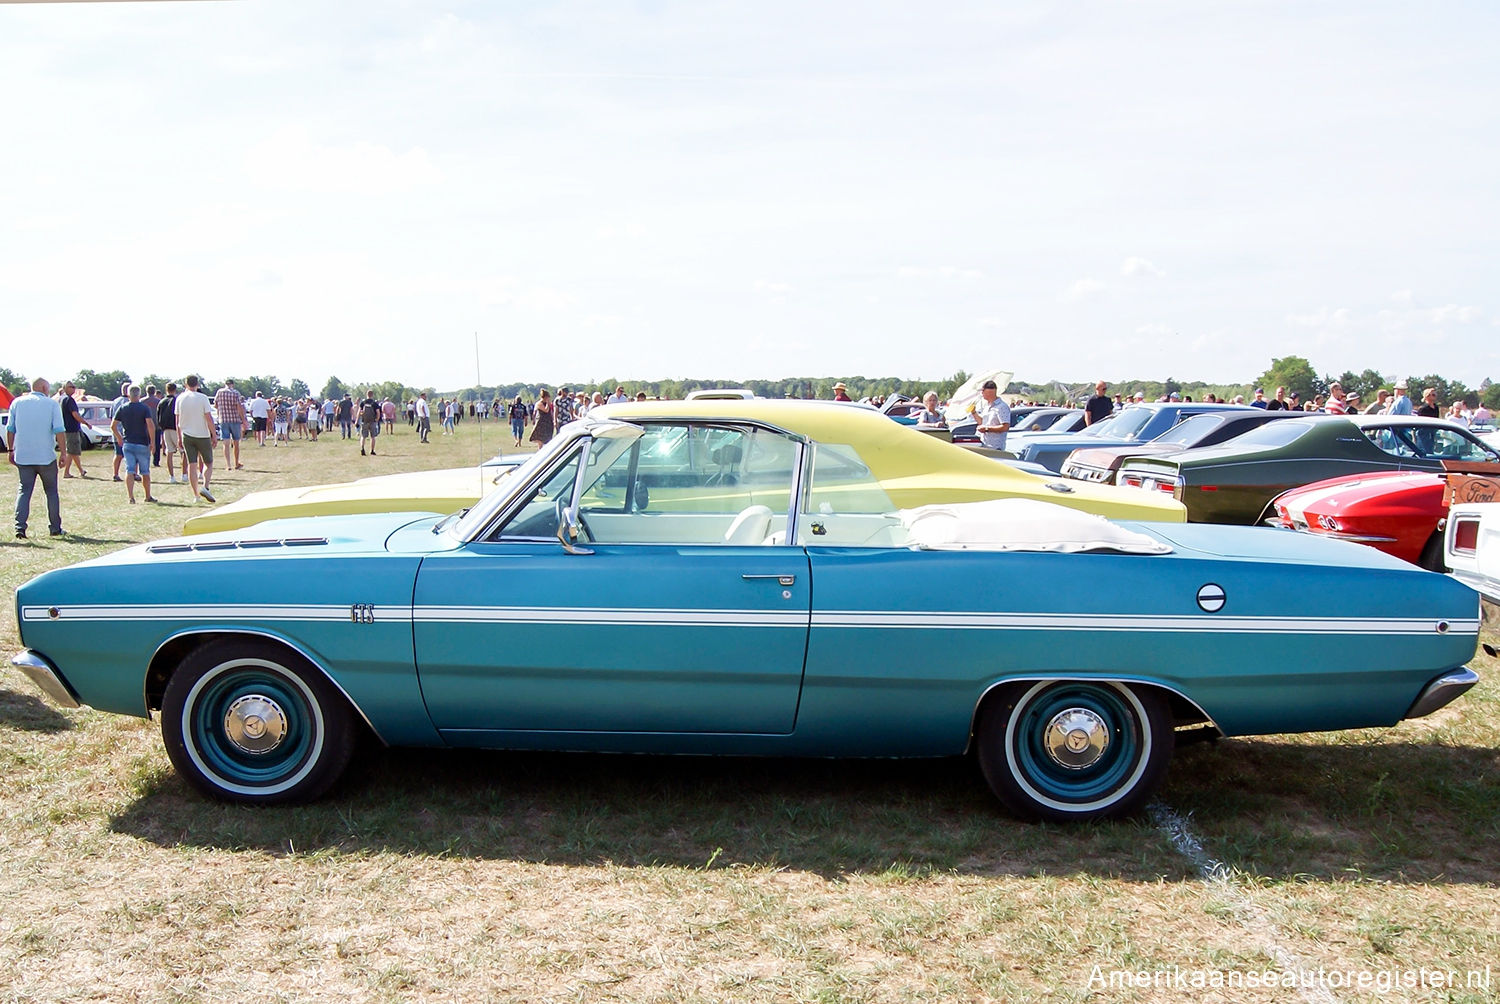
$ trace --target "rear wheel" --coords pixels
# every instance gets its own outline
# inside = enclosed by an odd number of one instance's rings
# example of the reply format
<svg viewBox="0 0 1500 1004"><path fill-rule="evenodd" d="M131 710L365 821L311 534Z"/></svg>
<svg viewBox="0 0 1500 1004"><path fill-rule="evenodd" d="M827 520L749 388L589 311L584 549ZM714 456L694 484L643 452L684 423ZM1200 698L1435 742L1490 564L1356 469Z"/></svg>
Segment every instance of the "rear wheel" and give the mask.
<svg viewBox="0 0 1500 1004"><path fill-rule="evenodd" d="M1172 722L1165 702L1152 691L1111 682L1077 681L1045 681L1018 685L988 705L980 719L977 736L979 763L992 790L1011 811L1023 817L1061 822L1124 816L1142 807L1163 780L1173 747Z"/></svg>
<svg viewBox="0 0 1500 1004"><path fill-rule="evenodd" d="M177 771L202 792L227 801L257 804L309 801L324 793L344 771L352 754L356 733L352 712L342 695L304 659L277 646L260 640L233 639L209 643L187 655L169 681L163 697L162 728L167 753Z"/></svg>

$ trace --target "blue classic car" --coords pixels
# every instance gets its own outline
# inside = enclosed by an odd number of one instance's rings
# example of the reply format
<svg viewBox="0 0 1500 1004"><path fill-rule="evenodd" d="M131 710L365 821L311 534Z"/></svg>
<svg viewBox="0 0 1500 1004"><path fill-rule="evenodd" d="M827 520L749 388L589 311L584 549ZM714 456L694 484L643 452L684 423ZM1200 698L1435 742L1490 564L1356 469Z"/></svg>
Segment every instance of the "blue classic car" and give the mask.
<svg viewBox="0 0 1500 1004"><path fill-rule="evenodd" d="M950 450L873 412L800 402L695 402L610 405L567 427L492 494L448 517L407 512L277 520L233 531L149 543L39 576L17 590L18 621L26 649L12 660L58 702L143 717L157 711L173 766L204 793L248 804L315 799L345 771L361 732L390 745L812 756L946 756L974 752L994 793L1017 814L1063 821L1121 815L1141 807L1161 781L1178 736L1265 734L1389 725L1439 709L1472 685L1479 607L1472 589L1364 547L1265 528L1115 522L1027 497L947 504L904 494L902 475L874 476L869 443ZM315 579L318 602L286 602L275 584Z"/></svg>

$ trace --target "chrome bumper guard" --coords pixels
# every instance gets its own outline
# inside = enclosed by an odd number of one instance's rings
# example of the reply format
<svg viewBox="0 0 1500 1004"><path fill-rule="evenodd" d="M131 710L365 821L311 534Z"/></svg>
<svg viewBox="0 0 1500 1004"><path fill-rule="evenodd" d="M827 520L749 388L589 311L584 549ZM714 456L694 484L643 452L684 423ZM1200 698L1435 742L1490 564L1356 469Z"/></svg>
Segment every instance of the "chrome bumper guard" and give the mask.
<svg viewBox="0 0 1500 1004"><path fill-rule="evenodd" d="M65 708L77 708L82 706L52 666L45 658L31 650L23 650L12 657L10 661L13 666L26 676L48 697L57 704Z"/></svg>
<svg viewBox="0 0 1500 1004"><path fill-rule="evenodd" d="M1408 711L1403 717L1407 719L1419 718L1430 714L1444 707L1466 692L1479 681L1478 675L1466 667L1445 674L1427 685Z"/></svg>

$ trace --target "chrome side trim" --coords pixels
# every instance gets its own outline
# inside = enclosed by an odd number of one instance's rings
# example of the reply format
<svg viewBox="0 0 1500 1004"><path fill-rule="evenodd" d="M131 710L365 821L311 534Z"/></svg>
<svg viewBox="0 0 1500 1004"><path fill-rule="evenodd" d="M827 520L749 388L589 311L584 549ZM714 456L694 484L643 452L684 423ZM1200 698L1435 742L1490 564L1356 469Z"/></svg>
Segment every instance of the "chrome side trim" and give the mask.
<svg viewBox="0 0 1500 1004"><path fill-rule="evenodd" d="M1189 704L1202 716L1204 722L1223 734L1223 730L1213 718L1204 710L1200 704L1176 688L1154 680L1112 676L1051 675L1020 675L999 680L987 687L980 696L971 715L970 737L976 733L978 710L997 688L1021 683L1083 681L1094 683L1112 683L1126 685L1132 684L1152 687L1172 694Z"/></svg>
<svg viewBox="0 0 1500 1004"><path fill-rule="evenodd" d="M1444 707L1473 687L1479 680L1478 675L1466 666L1443 675L1426 686L1403 718L1410 719L1426 716Z"/></svg>
<svg viewBox="0 0 1500 1004"><path fill-rule="evenodd" d="M10 663L33 682L43 693L55 703L65 708L81 708L80 703L50 663L38 653L28 649L19 652L11 658Z"/></svg>
<svg viewBox="0 0 1500 1004"><path fill-rule="evenodd" d="M286 646L299 654L325 678L345 699L384 747L390 745L379 732L366 714L339 681L334 678L321 663L296 642L283 636L269 632L240 628L193 628L181 630L165 638L153 652L147 663L148 667L153 664L166 646L175 641L185 637L230 634L263 638ZM149 698L146 693L143 680L143 707L149 708Z"/></svg>

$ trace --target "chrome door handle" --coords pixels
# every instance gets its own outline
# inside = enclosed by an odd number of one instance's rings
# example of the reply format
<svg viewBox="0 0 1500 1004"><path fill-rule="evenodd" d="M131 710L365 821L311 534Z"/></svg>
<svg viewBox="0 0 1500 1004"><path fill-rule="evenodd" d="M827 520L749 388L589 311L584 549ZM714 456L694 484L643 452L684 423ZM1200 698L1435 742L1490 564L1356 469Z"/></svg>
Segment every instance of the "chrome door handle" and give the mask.
<svg viewBox="0 0 1500 1004"><path fill-rule="evenodd" d="M785 574L742 574L742 579L747 581L764 580L773 580L777 581L779 585L788 587L793 585L796 579L795 575Z"/></svg>

